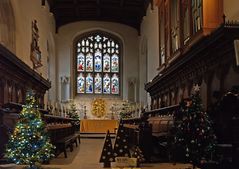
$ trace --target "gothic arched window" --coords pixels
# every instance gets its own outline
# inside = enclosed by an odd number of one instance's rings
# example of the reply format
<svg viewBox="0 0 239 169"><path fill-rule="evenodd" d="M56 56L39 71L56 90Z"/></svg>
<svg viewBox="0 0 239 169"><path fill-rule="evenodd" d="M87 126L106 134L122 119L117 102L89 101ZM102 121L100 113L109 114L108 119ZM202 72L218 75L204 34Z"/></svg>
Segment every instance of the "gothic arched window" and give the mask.
<svg viewBox="0 0 239 169"><path fill-rule="evenodd" d="M108 34L101 32L93 32L82 36L79 38L76 44L76 92L79 94L101 94L110 95L108 94L116 95L120 95L120 60L121 46L118 40Z"/></svg>

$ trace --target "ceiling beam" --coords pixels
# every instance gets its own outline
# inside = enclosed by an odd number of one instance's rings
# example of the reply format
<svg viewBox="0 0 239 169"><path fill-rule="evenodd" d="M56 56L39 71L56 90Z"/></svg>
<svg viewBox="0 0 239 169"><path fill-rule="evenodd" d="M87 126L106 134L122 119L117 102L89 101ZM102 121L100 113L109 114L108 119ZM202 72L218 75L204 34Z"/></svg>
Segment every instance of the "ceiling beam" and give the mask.
<svg viewBox="0 0 239 169"><path fill-rule="evenodd" d="M124 0L120 0L120 7L123 7L124 5Z"/></svg>
<svg viewBox="0 0 239 169"><path fill-rule="evenodd" d="M101 18L101 21L116 22L127 25L136 29L137 29L138 33L140 33L140 23L139 21L132 18L133 19L116 19L118 20L111 18ZM81 17L77 19L73 18L69 19L71 18L65 17L61 17L61 20L58 20L58 22L56 22L56 33L58 32L58 28L66 24L77 21L96 20L100 20L96 17L93 17L89 19L90 18L81 18Z"/></svg>
<svg viewBox="0 0 239 169"><path fill-rule="evenodd" d="M77 0L73 0L74 5L75 7L74 6L76 16L79 17L79 12L78 5L78 1Z"/></svg>
<svg viewBox="0 0 239 169"><path fill-rule="evenodd" d="M101 0L96 0L97 8L97 17L100 18L101 14L100 1Z"/></svg>
<svg viewBox="0 0 239 169"><path fill-rule="evenodd" d="M120 7L114 6L110 6L102 5L101 8L103 9L107 9L114 10L115 12L115 10L124 12L125 11L134 12L138 12L142 10L140 7L136 7L124 6Z"/></svg>
<svg viewBox="0 0 239 169"><path fill-rule="evenodd" d="M49 3L50 11L54 14L56 22L56 27L58 28L62 25L76 21L89 20L108 21L112 22L116 22L128 25L135 28L139 31L140 26L142 18L145 14L145 12L150 4L152 5L153 0L67 0L41 0L43 6L45 5L45 1Z"/></svg>
<svg viewBox="0 0 239 169"><path fill-rule="evenodd" d="M100 2L99 5L96 6L88 4L79 4L75 5L69 4L59 4L54 6L53 8L56 10L67 9L71 9L76 7L76 5L79 9L96 8L102 8L106 9L106 8L114 10L124 10L128 11L130 10L134 11L138 11L142 10L142 6L128 6L126 5L121 7L117 6L109 5L104 5L106 4L102 5ZM98 1L100 0L96 0Z"/></svg>

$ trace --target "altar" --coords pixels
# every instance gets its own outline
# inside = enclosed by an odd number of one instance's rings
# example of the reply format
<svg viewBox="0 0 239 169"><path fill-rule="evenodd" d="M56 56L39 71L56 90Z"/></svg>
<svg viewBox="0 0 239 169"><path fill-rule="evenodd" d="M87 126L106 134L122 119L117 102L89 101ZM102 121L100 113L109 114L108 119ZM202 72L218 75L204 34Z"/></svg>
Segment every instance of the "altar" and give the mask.
<svg viewBox="0 0 239 169"><path fill-rule="evenodd" d="M83 133L106 133L108 129L110 132L111 133L115 133L115 129L117 129L119 124L118 120L114 120L100 119L82 119L80 122L80 132Z"/></svg>

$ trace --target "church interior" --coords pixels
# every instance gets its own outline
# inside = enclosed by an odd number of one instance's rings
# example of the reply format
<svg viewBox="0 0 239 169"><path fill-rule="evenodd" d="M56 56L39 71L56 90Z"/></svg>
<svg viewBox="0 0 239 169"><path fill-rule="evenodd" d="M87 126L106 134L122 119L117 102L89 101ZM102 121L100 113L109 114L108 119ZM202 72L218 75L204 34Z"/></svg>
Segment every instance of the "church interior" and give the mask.
<svg viewBox="0 0 239 169"><path fill-rule="evenodd" d="M96 169L101 168L124 169L239 169L239 25L239 2L235 0L0 0L0 168L15 169L25 168L32 169Z"/></svg>

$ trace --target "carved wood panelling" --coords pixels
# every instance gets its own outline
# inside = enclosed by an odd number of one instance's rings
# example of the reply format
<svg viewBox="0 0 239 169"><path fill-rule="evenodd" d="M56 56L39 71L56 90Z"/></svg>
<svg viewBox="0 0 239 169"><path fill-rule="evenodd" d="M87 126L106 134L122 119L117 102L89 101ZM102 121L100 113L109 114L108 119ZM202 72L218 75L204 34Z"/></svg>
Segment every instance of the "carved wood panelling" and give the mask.
<svg viewBox="0 0 239 169"><path fill-rule="evenodd" d="M210 0L210 2L206 0L183 0L179 1L171 0L164 0L160 1L157 1L156 5L158 6L159 11L158 15L159 21L159 52L160 59L158 71L163 73L164 69L168 67L185 53L196 43L209 34L223 23L222 1L218 0Z"/></svg>
<svg viewBox="0 0 239 169"><path fill-rule="evenodd" d="M230 27L222 26L209 36L202 39L193 46L190 50L185 53L160 74L155 77L152 82L146 84L145 88L150 94L152 98L159 96L163 99L162 97L167 96L167 99L171 100L168 94L169 92L178 91L175 97L178 103L182 97L188 97L192 91L192 87L195 83L200 85L204 80L207 87L207 94L208 99L207 104L209 104L210 100L209 98L212 92L212 87L210 86L212 82L212 78L215 76L219 79L220 83L220 92L222 93L226 91L224 84L225 78L227 75L231 66L231 65L235 65L235 57L233 45L233 40L239 38L239 26ZM168 102L172 104L172 100Z"/></svg>
<svg viewBox="0 0 239 169"><path fill-rule="evenodd" d="M1 78L0 85L0 106L6 103L10 102L23 103L25 99L25 95L27 91L27 90L32 89L36 92L36 96L38 99L41 108L43 106L44 102L44 95L46 91L51 87L50 82L44 79L44 78L34 71L27 65L19 59L12 53L10 51L0 44L0 80Z"/></svg>

